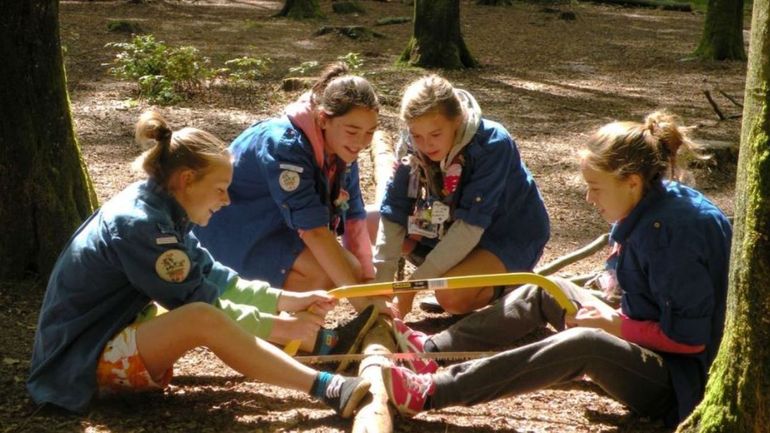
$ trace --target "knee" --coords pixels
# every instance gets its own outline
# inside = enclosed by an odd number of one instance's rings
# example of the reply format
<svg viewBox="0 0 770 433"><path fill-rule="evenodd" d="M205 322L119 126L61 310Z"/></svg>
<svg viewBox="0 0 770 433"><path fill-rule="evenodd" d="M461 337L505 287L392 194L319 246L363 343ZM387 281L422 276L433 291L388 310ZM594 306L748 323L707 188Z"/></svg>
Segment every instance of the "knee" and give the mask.
<svg viewBox="0 0 770 433"><path fill-rule="evenodd" d="M565 346L565 350L573 354L579 354L585 356L592 356L602 352L601 346L607 342L612 336L605 331L597 328L577 327L568 329L557 334L560 341L560 345Z"/></svg>
<svg viewBox="0 0 770 433"><path fill-rule="evenodd" d="M436 296L437 300L447 313L458 315L471 313L471 312L480 307L473 305L473 299L456 292L451 294L445 294L441 295L437 292Z"/></svg>
<svg viewBox="0 0 770 433"><path fill-rule="evenodd" d="M183 319L189 324L189 329L200 335L204 335L215 330L220 330L230 322L231 320L224 312L210 304L202 302L194 302L177 308L178 313L183 315Z"/></svg>

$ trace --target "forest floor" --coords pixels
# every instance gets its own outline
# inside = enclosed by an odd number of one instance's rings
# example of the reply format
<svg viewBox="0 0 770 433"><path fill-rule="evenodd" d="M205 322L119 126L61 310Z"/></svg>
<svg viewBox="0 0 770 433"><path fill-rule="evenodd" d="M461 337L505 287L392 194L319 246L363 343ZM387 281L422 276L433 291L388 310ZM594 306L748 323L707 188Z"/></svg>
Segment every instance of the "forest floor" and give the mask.
<svg viewBox="0 0 770 433"><path fill-rule="evenodd" d="M722 110L731 115L742 112L717 91L742 99L746 65L742 62L702 62L687 59L700 39L704 14L630 8L574 2L517 3L508 7L486 7L464 0L461 5L462 27L467 45L482 66L471 70L442 72L455 84L474 93L487 117L502 122L516 139L544 197L552 220L552 236L543 258L544 263L589 242L609 228L584 201L584 190L576 161L576 149L596 127L614 119L639 120L655 109L666 108L682 116L696 139L738 143L740 119L718 121L703 92L711 91ZM135 20L144 31L173 46L192 45L211 59L212 66L245 55L272 59L268 74L248 92L233 92L214 86L178 105L160 108L174 128L196 125L228 141L253 122L277 113L299 93L281 91L281 82L290 69L310 60L324 64L349 53L359 53L364 62L360 70L377 87L383 99L381 126L395 132L400 90L423 70L394 66L411 33L411 23L373 26L379 18L412 16L412 6L399 2L360 1L367 13L356 15L335 15L328 0L320 1L326 18L299 22L271 17L282 5L276 1L240 0L154 1L147 4L99 0L84 2L61 1L61 27L76 132L101 203L139 177L129 171L129 164L141 151L132 141L134 121L149 105L136 96L136 85L115 80L107 71L117 51L104 47L107 42L127 42L130 35L106 30L109 20ZM87 415L71 415L36 409L24 391L32 340L45 281L0 282L0 321L5 328L0 335L0 382L6 391L0 395L0 432L147 432L160 431L183 432L333 432L349 430L351 424L303 394L245 380L203 349L191 352L178 363L172 385L163 393L95 401ZM647 433L668 431L657 422L635 416L585 380L568 386L512 397L470 408L457 407L420 415L413 420L396 420L397 432L624 432ZM733 214L734 162L691 167L692 181L729 214ZM366 25L383 36L356 40L333 34L313 36L321 25ZM416 312L406 318L422 330L434 331L446 325L448 318ZM362 180L368 201L373 200L372 162L368 153L361 154ZM600 267L604 251L563 271L576 274ZM329 318L332 323L343 319L349 312L343 308Z"/></svg>

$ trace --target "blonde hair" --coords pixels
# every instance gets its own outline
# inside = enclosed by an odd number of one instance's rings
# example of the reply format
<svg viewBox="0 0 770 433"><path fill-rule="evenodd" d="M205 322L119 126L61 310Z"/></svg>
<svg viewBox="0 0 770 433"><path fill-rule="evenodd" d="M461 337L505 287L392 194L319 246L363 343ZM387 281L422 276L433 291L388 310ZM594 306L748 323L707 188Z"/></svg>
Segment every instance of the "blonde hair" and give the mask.
<svg viewBox="0 0 770 433"><path fill-rule="evenodd" d="M361 77L350 75L347 65L341 62L337 62L326 67L321 76L312 88L312 102L315 107L330 117L343 116L356 107L365 108L379 112L379 100L373 87L367 80Z"/></svg>
<svg viewBox="0 0 770 433"><path fill-rule="evenodd" d="M146 150L133 163L134 169L144 171L149 177L165 187L172 174L179 169L188 168L197 171L199 176L203 176L214 159L228 154L227 145L222 141L210 133L196 128L187 127L177 131L172 131L164 118L157 111L146 111L140 117L136 125L135 134L135 141Z"/></svg>
<svg viewBox="0 0 770 433"><path fill-rule="evenodd" d="M461 103L451 83L447 80L435 74L432 74L421 78L411 83L404 92L401 103L400 115L401 121L408 122L426 114L439 113L450 119L454 119L462 115L462 110Z"/></svg>
<svg viewBox="0 0 770 433"><path fill-rule="evenodd" d="M639 175L643 180L646 188L653 186L665 177L677 179L677 153L682 146L694 153L693 145L687 135L687 129L681 126L680 117L665 111L656 111L646 117L644 123L624 121L610 123L602 127L590 138L585 147L580 153L581 159L592 168L614 174L618 179L624 179L633 174Z"/></svg>

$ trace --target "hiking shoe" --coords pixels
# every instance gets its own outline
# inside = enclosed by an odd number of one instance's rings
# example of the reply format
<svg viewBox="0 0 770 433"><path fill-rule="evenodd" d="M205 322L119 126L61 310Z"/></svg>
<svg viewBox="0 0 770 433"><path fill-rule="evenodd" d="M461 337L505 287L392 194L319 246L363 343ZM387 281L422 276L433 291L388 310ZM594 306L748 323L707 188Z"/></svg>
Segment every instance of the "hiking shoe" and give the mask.
<svg viewBox="0 0 770 433"><path fill-rule="evenodd" d="M412 417L426 409L425 405L428 398L435 390L435 384L433 380L433 376L429 374L417 374L406 368L394 366L386 366L382 368L382 378L390 401L401 415L407 417Z"/></svg>
<svg viewBox="0 0 770 433"><path fill-rule="evenodd" d="M430 337L424 333L411 329L399 319L393 319L393 328L397 344L401 352L408 353L425 353L424 347L426 342ZM416 373L421 374L434 373L438 370L439 366L435 360L427 359L411 358L402 361L406 366Z"/></svg>
<svg viewBox="0 0 770 433"><path fill-rule="evenodd" d="M330 351L329 355L352 354L360 351L360 346L364 337L375 323L379 312L374 305L369 305L354 318L344 325L342 325L335 329L338 340L336 344ZM344 371L350 363L350 361L341 361L336 371L339 372Z"/></svg>
<svg viewBox="0 0 770 433"><path fill-rule="evenodd" d="M438 314L446 312L440 304L434 295L430 295L425 297L420 301L419 305L420 309L426 312Z"/></svg>
<svg viewBox="0 0 770 433"><path fill-rule="evenodd" d="M363 400L368 394L371 385L369 381L361 377L347 377L336 374L327 387L322 398L322 401L337 412L340 417L345 418L350 418L355 412Z"/></svg>

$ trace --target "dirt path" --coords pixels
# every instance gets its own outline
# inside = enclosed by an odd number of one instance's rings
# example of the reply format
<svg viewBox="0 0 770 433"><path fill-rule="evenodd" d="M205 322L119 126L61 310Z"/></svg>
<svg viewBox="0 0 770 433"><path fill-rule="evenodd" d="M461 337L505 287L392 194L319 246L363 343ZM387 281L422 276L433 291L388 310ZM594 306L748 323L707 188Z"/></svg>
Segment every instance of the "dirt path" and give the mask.
<svg viewBox="0 0 770 433"><path fill-rule="evenodd" d="M472 71L446 72L446 77L475 94L486 116L501 122L510 129L545 198L554 228L544 259L549 260L589 241L608 229L583 200L584 190L577 171L575 150L594 128L613 119L639 120L653 109L667 108L681 115L689 125L700 125L695 138L738 142L739 120L718 122L701 91L718 88L740 98L743 94L745 63L705 63L685 60L699 39L704 16L696 14L573 3L523 4L499 8L483 7L464 1L461 7L465 40L483 67ZM384 102L382 125L393 130L400 89L424 71L392 65L411 33L411 23L374 28L386 37L357 41L333 35L315 37L311 34L322 25L360 24L370 26L381 17L411 16L411 6L396 2L361 1L367 13L358 17L333 15L329 1L321 1L327 19L299 23L269 17L281 7L278 1L155 1L148 5L132 5L122 1L61 2L61 19L76 130L100 199L104 201L138 177L126 168L140 150L132 144L133 123L148 104L132 100L133 85L115 81L106 71L115 51L103 47L106 42L127 41L128 35L107 32L108 19L134 19L148 32L171 45L195 45L216 64L242 55L267 56L273 60L270 72L255 95L234 95L211 91L182 104L162 109L173 126L198 126L229 140L255 120L275 113L298 94L279 91L280 81L289 68L311 60L325 63L353 51L364 58L363 73L377 86ZM43 282L0 283L0 320L6 327L0 337L0 378L7 391L0 396L0 432L20 431L51 432L67 431L110 432L170 431L229 432L292 431L321 432L344 431L350 426L306 396L243 380L204 350L193 351L179 363L172 387L163 394L98 401L86 416L34 413L23 387ZM659 424L636 417L584 381L567 388L537 392L471 408L452 408L396 423L397 432L665 432ZM733 168L692 169L697 185L729 214L733 210ZM565 272L580 273L600 265L601 255L569 268ZM435 329L443 323L419 314L409 318L425 329ZM372 198L371 161L363 160L367 199ZM723 99L717 101L731 115L740 112ZM575 12L576 20L559 19L560 12Z"/></svg>

